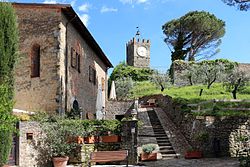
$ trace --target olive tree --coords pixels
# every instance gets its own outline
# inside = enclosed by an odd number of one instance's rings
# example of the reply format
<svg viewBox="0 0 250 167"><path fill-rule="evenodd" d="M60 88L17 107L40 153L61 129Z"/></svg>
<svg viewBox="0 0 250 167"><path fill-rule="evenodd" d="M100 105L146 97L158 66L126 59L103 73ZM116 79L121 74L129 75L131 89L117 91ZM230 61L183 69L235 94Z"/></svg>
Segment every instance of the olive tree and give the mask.
<svg viewBox="0 0 250 167"><path fill-rule="evenodd" d="M231 90L234 99L237 99L237 92L242 89L247 85L249 81L249 77L247 76L245 72L241 71L237 68L236 68L233 70L229 73L228 72L226 79L225 77L224 85L230 92Z"/></svg>
<svg viewBox="0 0 250 167"><path fill-rule="evenodd" d="M180 59L183 60L193 61L197 60L206 59L214 55L219 52L218 46L219 46L221 42L221 38L225 35L225 22L219 19L214 15L204 11L192 11L181 17L177 19L174 19L164 24L162 27L163 32L166 36L164 40L167 45L173 50L171 56L172 61Z"/></svg>
<svg viewBox="0 0 250 167"><path fill-rule="evenodd" d="M126 100L130 97L131 93L132 92L130 92L134 85L134 83L131 77L127 77L125 78L120 78L115 81L116 87L116 91L117 99L120 100Z"/></svg>
<svg viewBox="0 0 250 167"><path fill-rule="evenodd" d="M161 91L162 92L163 92L165 88L169 85L170 85L170 80L171 80L169 76L169 74L165 73L161 73L157 70L154 70L153 74L151 76L151 81L160 87Z"/></svg>

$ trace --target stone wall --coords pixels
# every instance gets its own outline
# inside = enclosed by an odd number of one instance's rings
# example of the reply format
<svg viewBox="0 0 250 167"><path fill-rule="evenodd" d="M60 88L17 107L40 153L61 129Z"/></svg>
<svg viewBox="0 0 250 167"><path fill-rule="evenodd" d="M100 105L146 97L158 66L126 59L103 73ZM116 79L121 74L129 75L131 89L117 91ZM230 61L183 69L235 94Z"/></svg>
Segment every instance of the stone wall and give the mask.
<svg viewBox="0 0 250 167"><path fill-rule="evenodd" d="M108 101L106 107L105 112L106 110L106 119L115 119L115 116L118 115L122 115L126 114L129 109L131 109L132 106L133 108L134 101Z"/></svg>
<svg viewBox="0 0 250 167"><path fill-rule="evenodd" d="M203 145L201 148L206 156L210 157L223 156L228 156L235 157L241 154L246 155L246 150L242 151L246 148L250 148L250 138L249 140L250 132L250 117L224 117L198 116L196 117L183 111L182 107L172 102L171 97L167 96L155 96L157 103L174 123L193 147L194 148L199 147L199 145ZM202 140L203 144L199 143L197 137L201 134L206 134L207 136L206 142ZM247 137L246 142L239 141L240 137Z"/></svg>
<svg viewBox="0 0 250 167"><path fill-rule="evenodd" d="M41 130L37 122L29 122L23 121L25 122L19 122L19 130L20 130L19 134L18 147L18 154L17 156L19 160L18 165L20 167L30 167L39 165L43 161L47 162L46 161L44 158L39 160L38 158L40 154L39 154L38 150L35 149L34 144L36 144L40 135L41 135Z"/></svg>
<svg viewBox="0 0 250 167"><path fill-rule="evenodd" d="M56 35L59 31L60 15L60 10L51 8L50 9L42 8L35 8L31 7L24 8L20 6L15 6L16 12L18 19L20 42L20 56L17 63L16 67L15 76L15 108L31 111L36 111L40 110L49 111L55 111L57 107L56 99L58 84L59 77L56 72L58 68L57 64L58 62L57 52L59 43ZM40 77L31 78L31 49L34 44L40 45L40 60L41 64L40 69Z"/></svg>
<svg viewBox="0 0 250 167"><path fill-rule="evenodd" d="M250 68L250 63L240 63L239 65L239 69L244 72L245 72L248 77L250 77L250 72L249 74Z"/></svg>
<svg viewBox="0 0 250 167"><path fill-rule="evenodd" d="M20 167L33 167L31 166L47 167L52 166L51 159L47 153L47 147L44 147L40 141L44 134L42 133L38 123L30 121L24 121L19 123L19 127L20 133L18 140L17 149L18 151L17 156L19 160L16 164ZM70 163L80 163L86 166L90 156L90 153L96 150L101 151L107 151L118 150L123 149L130 150L129 158L129 162L134 164L136 160L137 156L135 153L136 147L134 147L136 144L137 128L135 130L133 139L131 133L131 123L136 124L136 121L125 121L126 133L123 133L122 142L112 143L101 143L103 142L92 144L83 144L79 145L78 151L74 152L70 155Z"/></svg>

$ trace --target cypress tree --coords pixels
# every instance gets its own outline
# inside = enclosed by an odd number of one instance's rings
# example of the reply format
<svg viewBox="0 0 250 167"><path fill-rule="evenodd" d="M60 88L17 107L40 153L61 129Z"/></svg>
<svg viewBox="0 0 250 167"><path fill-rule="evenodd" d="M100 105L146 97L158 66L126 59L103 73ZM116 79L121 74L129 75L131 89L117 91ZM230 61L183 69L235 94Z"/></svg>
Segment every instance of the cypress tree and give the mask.
<svg viewBox="0 0 250 167"><path fill-rule="evenodd" d="M4 2L0 2L0 167L7 163L12 144L12 136L15 131L15 118L12 114L13 106L14 84L14 70L15 62L17 57L18 49L18 32L16 15L11 3Z"/></svg>

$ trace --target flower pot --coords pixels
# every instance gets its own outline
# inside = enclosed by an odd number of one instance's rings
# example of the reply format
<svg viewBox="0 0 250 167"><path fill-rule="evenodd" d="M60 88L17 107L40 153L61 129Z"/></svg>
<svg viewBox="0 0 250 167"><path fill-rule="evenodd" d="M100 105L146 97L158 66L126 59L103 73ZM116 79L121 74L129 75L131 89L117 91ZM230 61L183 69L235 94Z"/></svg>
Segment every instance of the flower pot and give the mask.
<svg viewBox="0 0 250 167"><path fill-rule="evenodd" d="M157 160L157 153L146 153L142 152L141 155L141 161L153 161Z"/></svg>
<svg viewBox="0 0 250 167"><path fill-rule="evenodd" d="M66 167L67 165L67 163L69 159L69 157L65 156L67 157L53 157L52 159L54 167Z"/></svg>
<svg viewBox="0 0 250 167"><path fill-rule="evenodd" d="M68 137L67 139L67 143L72 143L83 144L84 142L84 138L80 136L76 136L78 137Z"/></svg>
<svg viewBox="0 0 250 167"><path fill-rule="evenodd" d="M200 151L195 150L193 151L187 151L185 154L185 159L197 159L202 158L202 152Z"/></svg>
<svg viewBox="0 0 250 167"><path fill-rule="evenodd" d="M90 144L97 142L98 142L98 137L96 136L88 136L90 137L85 137L84 140L85 143Z"/></svg>
<svg viewBox="0 0 250 167"><path fill-rule="evenodd" d="M78 144L83 144L84 142L84 138L80 136L76 137L76 140Z"/></svg>
<svg viewBox="0 0 250 167"><path fill-rule="evenodd" d="M109 136L101 136L101 141L105 143L120 142L121 141L121 137L117 135L113 135Z"/></svg>

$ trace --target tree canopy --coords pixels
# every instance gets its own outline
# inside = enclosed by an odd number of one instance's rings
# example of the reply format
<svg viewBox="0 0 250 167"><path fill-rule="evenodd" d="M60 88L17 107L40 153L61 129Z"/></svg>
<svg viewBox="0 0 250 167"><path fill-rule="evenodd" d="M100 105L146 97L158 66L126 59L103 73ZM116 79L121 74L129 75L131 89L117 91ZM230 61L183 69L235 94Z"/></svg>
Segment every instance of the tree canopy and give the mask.
<svg viewBox="0 0 250 167"><path fill-rule="evenodd" d="M219 19L214 15L204 11L192 11L181 17L177 19L174 19L164 24L162 27L163 33L167 36L164 40L167 45L173 50L171 56L172 61L181 59L182 60L194 61L197 60L206 59L214 55L219 52L218 46L219 46L221 42L221 38L225 35L225 22Z"/></svg>
<svg viewBox="0 0 250 167"><path fill-rule="evenodd" d="M250 8L250 0L221 0L228 5L233 6L235 6L240 10L246 11L247 10Z"/></svg>
<svg viewBox="0 0 250 167"><path fill-rule="evenodd" d="M143 81L148 80L151 75L152 75L153 72L154 71L148 68L139 68L131 66L126 65L125 62L121 62L123 63L118 64L114 69L111 75L110 76L110 80L114 81L121 78L127 78L131 77L133 81Z"/></svg>

